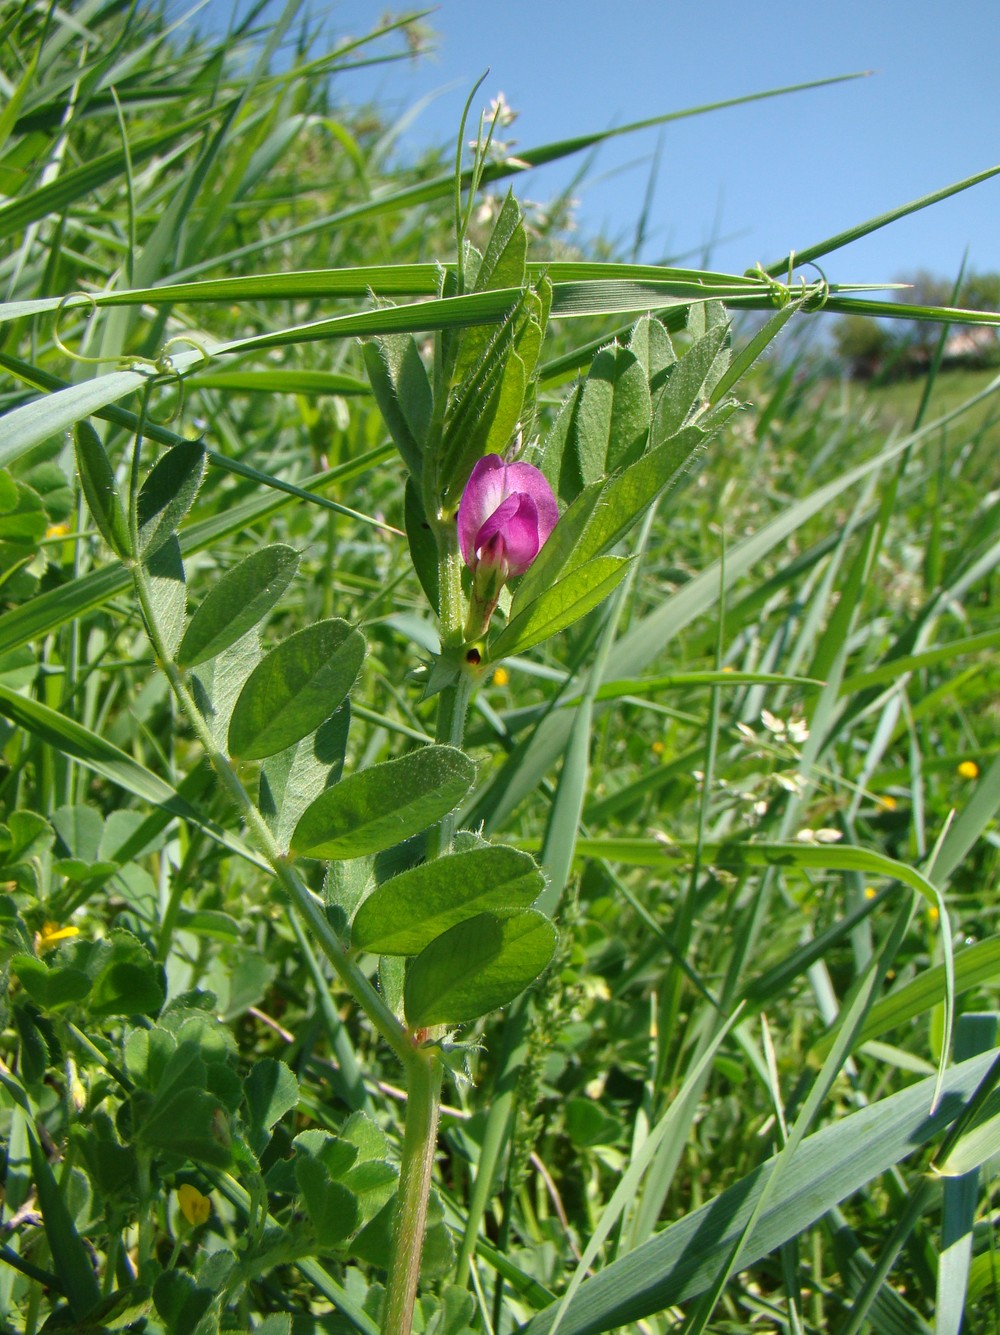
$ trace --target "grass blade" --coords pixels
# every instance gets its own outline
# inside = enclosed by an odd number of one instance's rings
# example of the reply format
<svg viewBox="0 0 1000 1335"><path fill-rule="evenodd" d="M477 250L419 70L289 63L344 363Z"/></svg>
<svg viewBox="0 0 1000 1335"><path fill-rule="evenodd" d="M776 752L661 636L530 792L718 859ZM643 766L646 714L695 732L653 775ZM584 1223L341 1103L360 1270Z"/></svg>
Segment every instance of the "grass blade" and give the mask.
<svg viewBox="0 0 1000 1335"><path fill-rule="evenodd" d="M767 267L766 272L775 277L781 276L792 268L813 262L854 241L915 212L919 211L987 180L1000 173L1000 166L994 166L883 213L803 249L795 250Z"/></svg>
<svg viewBox="0 0 1000 1335"><path fill-rule="evenodd" d="M927 1113L935 1082L931 1077L808 1136L771 1197L737 1259L737 1268L744 1268L817 1222L825 1212L932 1140L958 1117L991 1063L992 1053L951 1067L935 1112ZM723 1193L582 1284L560 1325L561 1335L591 1335L625 1325L706 1292L719 1262L743 1232L774 1163L772 1159ZM556 1316L555 1306L537 1315L523 1327L523 1335L549 1335Z"/></svg>

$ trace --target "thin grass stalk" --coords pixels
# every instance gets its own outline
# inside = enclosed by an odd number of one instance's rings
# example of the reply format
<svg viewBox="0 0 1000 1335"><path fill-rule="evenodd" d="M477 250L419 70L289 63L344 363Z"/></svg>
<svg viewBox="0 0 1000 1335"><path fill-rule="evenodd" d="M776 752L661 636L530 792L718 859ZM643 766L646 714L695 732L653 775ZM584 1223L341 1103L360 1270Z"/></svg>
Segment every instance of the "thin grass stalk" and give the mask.
<svg viewBox="0 0 1000 1335"><path fill-rule="evenodd" d="M911 895L910 901L900 907L881 950L857 981L853 995L843 1009L834 1042L795 1119L784 1145L776 1157L751 1214L711 1285L692 1310L684 1324L682 1335L702 1335L729 1279L736 1269L739 1256L769 1198L777 1186L781 1176L788 1168L802 1140L808 1132L851 1050L854 1039L868 1012L908 930L915 908L915 896Z"/></svg>
<svg viewBox="0 0 1000 1335"><path fill-rule="evenodd" d="M593 706L615 639L633 575L631 571L615 592L603 622L597 651L589 671L587 687L575 712L574 724L545 834L541 859L549 879L537 906L548 915L556 911L570 873L586 789ZM497 1168L504 1145L509 1141L515 1113L515 1098L519 1071L528 1057L527 1024L527 1003L522 996L511 1007L504 1030L504 1043L467 1214L466 1223L456 1268L456 1283L465 1284L470 1276L478 1233L496 1178ZM644 551L655 515L655 505L645 517L637 543L637 551Z"/></svg>
<svg viewBox="0 0 1000 1335"><path fill-rule="evenodd" d="M718 746L720 689L714 686L710 692L709 715L705 738L705 754L694 858L686 890L672 924L673 948L657 1022L659 1049L648 1091L649 1115L655 1118L668 1078L668 1064L673 1050L675 1068L669 1074L669 1084L685 1087L682 1065L686 1044L683 1037L675 1034L687 972L679 962L686 961L694 929L696 900L702 862L702 848L709 817ZM656 1161L647 1178L630 1226L630 1242L632 1246L652 1233L672 1183L683 1148L681 1139L678 1135ZM725 636L725 539L723 534L719 565L719 614L716 649L716 669L721 671ZM710 1073L705 1066L693 1098L689 1100L690 1117L694 1116L699 1098ZM706 1029L695 1049L695 1061L713 1040L713 1030ZM707 1016L704 1006L697 1012L699 1023ZM709 1015L717 1009L714 1001L708 1009Z"/></svg>
<svg viewBox="0 0 1000 1335"><path fill-rule="evenodd" d="M871 1308L899 1255L922 1216L927 1212L935 1198L940 1192L940 1183L928 1177L924 1177L909 1195L905 1208L882 1251L877 1262L868 1275L852 1304L849 1317L842 1329L842 1335L857 1335L867 1323Z"/></svg>
<svg viewBox="0 0 1000 1335"><path fill-rule="evenodd" d="M304 960L313 982L329 1044L337 1063L344 1098L352 1108L363 1110L371 1116L375 1113L356 1054L330 994L330 989L311 944L297 916L293 915L290 922Z"/></svg>

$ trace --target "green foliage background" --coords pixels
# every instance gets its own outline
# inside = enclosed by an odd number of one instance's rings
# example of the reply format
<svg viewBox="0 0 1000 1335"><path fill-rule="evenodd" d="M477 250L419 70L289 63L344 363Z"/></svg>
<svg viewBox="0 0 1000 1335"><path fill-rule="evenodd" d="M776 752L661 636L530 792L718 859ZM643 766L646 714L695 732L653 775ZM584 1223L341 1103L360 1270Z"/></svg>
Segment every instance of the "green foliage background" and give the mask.
<svg viewBox="0 0 1000 1335"><path fill-rule="evenodd" d="M954 400L935 373L886 404L824 379L803 356L757 362L772 337L792 342L809 309L887 313L859 291L782 278L593 264L567 246L557 202L527 216L530 278L553 283L552 316L539 357L537 434L551 430L577 376L645 311L658 310L691 377L722 309L764 311L766 321L738 326L731 372L692 380L691 399L734 391L742 404L619 550L636 558L613 597L550 640L528 642L483 682L465 733L477 780L461 811L467 857L494 835L538 855L560 939L556 959L525 1000L454 1033L415 1330L745 1330L753 1320L796 1331L996 1329L1000 1316L993 1233L996 1015L997 715L997 397L988 376ZM349 701L329 721L326 781L408 755L434 735L420 670L436 646L436 627L407 546L403 473L370 387L358 336L413 330L426 356L434 331L491 327L510 306L502 291L443 301L438 287L454 256L454 174L445 153L401 165L379 112L342 102L338 73L357 59L402 59L420 24L401 20L343 49L316 54L296 3L268 30L249 20L224 43L170 30L159 13L92 0L71 9L2 7L0 368L0 806L0 927L5 975L0 1105L5 1142L0 1319L9 1329L376 1330L388 1255L403 1109L398 1061L330 976L315 939L288 909L159 674L122 564L111 494L124 484L142 390L149 389L148 449L205 441L205 482L148 543L178 531L192 609L261 548L297 551L263 628L269 646L323 622L362 630L368 647ZM401 864L391 852L307 870L333 931ZM515 164L489 155L469 237L485 249ZM246 669L237 655L200 668L190 640L181 645L208 696ZM244 776L254 776L267 702L244 720ZM360 955L389 1004L404 987L400 968ZM530 162L579 151L592 137L522 153ZM86 493L64 433L76 425ZM948 1009L958 1010L954 1053L944 1051ZM622 461L584 459L598 479ZM385 944L362 915L361 945ZM959 1058L935 1101L937 1068ZM592 477L563 478L565 500Z"/></svg>

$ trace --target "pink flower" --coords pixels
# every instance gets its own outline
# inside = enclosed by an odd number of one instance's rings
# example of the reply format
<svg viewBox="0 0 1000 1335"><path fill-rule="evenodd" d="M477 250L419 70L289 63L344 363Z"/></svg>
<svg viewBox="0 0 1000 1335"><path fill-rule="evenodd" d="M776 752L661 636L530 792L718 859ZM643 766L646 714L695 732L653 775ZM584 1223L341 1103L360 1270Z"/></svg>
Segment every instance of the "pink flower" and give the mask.
<svg viewBox="0 0 1000 1335"><path fill-rule="evenodd" d="M558 520L558 508L550 486L540 471L527 463L506 464L499 455L489 455L477 462L465 487L458 511L458 534L463 559L474 573L481 567L502 572L500 583L524 573L534 561Z"/></svg>
<svg viewBox="0 0 1000 1335"><path fill-rule="evenodd" d="M559 519L556 500L543 474L531 465L519 462L507 465L499 455L488 455L477 462L463 491L457 518L459 543L463 559L473 574L472 594L465 632L467 642L484 636L497 605L501 589L508 580L527 572Z"/></svg>

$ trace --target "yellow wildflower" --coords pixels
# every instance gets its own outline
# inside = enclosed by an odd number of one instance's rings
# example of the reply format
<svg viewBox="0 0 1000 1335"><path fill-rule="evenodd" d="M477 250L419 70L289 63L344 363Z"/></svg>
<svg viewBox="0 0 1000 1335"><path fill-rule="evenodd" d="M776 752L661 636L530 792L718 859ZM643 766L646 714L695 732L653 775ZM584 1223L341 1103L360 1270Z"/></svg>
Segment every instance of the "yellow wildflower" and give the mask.
<svg viewBox="0 0 1000 1335"><path fill-rule="evenodd" d="M656 739L651 744L651 750L658 756L662 755L665 751L665 745L662 740Z"/></svg>
<svg viewBox="0 0 1000 1335"><path fill-rule="evenodd" d="M883 809L891 812L896 810L898 805L897 799L890 795L882 795L877 800L879 806Z"/></svg>
<svg viewBox="0 0 1000 1335"><path fill-rule="evenodd" d="M37 953L42 953L62 942L73 938L79 934L79 928L75 926L62 927L56 921L45 921L35 937L35 945Z"/></svg>
<svg viewBox="0 0 1000 1335"><path fill-rule="evenodd" d="M504 687L508 685L510 680L510 674L506 669L501 666L495 669L492 678L492 684L499 687Z"/></svg>
<svg viewBox="0 0 1000 1335"><path fill-rule="evenodd" d="M965 760L960 763L957 768L958 775L963 779L972 780L976 779L979 775L979 768L976 762L971 760Z"/></svg>
<svg viewBox="0 0 1000 1335"><path fill-rule="evenodd" d="M59 523L48 526L46 530L45 539L57 539L67 537L70 531L69 525L65 523Z"/></svg>
<svg viewBox="0 0 1000 1335"><path fill-rule="evenodd" d="M865 899L871 900L876 897L877 893L874 887L870 886L866 886L864 890Z"/></svg>
<svg viewBox="0 0 1000 1335"><path fill-rule="evenodd" d="M212 1207L210 1197L203 1194L196 1188L189 1184L182 1184L178 1189L178 1202L182 1213L189 1224L194 1227L206 1222L210 1216Z"/></svg>

